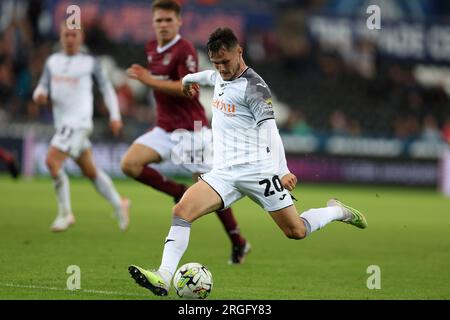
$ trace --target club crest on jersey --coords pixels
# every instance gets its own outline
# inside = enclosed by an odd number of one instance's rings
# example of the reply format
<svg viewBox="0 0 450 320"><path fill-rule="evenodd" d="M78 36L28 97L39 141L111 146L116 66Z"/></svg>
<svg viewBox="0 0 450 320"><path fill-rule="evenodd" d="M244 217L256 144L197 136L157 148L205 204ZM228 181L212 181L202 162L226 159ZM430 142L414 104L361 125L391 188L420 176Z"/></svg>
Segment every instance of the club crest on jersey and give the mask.
<svg viewBox="0 0 450 320"><path fill-rule="evenodd" d="M171 55L172 54L168 53L166 54L165 54L163 58L163 62L162 62L165 66L169 65L169 64L171 60Z"/></svg>
<svg viewBox="0 0 450 320"><path fill-rule="evenodd" d="M196 62L193 57L192 55L188 55L187 59L186 60L186 66L189 71L193 73L196 71Z"/></svg>
<svg viewBox="0 0 450 320"><path fill-rule="evenodd" d="M147 57L148 63L152 63L152 56L148 55Z"/></svg>

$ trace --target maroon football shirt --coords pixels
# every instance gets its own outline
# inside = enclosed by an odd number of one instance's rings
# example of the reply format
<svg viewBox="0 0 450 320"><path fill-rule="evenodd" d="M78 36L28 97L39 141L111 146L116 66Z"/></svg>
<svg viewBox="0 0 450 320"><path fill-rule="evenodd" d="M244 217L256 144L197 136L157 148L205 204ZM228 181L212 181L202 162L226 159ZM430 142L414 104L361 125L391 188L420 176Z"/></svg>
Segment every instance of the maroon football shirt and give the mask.
<svg viewBox="0 0 450 320"><path fill-rule="evenodd" d="M156 40L149 42L146 46L146 52L149 64L148 68L153 76L162 80L170 80L174 81L181 80L186 74L198 72L198 57L195 49L192 44L181 38L169 47L163 47L164 51L158 51ZM201 121L203 126L208 126L208 121L206 117L204 108L200 103L198 97L191 99L169 95L155 90L154 94L156 102L157 122L157 126L168 132L172 132L176 129L185 129L190 131L194 131L194 121Z"/></svg>

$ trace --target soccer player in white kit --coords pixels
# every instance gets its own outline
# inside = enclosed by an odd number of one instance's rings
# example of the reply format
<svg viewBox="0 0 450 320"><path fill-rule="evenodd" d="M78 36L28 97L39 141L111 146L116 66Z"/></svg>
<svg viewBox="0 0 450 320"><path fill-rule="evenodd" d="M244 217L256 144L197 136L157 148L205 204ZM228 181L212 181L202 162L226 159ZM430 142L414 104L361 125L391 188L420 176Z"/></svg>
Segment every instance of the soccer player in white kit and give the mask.
<svg viewBox="0 0 450 320"><path fill-rule="evenodd" d="M51 55L46 61L45 68L33 95L34 101L40 105L47 105L50 97L52 103L54 122L56 132L51 141L46 160L47 166L53 179L58 205L58 214L51 227L52 232L64 231L76 222L71 207L69 180L63 166L66 159L70 157L77 163L83 174L92 181L97 191L112 205L121 230L126 230L129 223L129 200L120 196L114 186L109 176L95 165L92 154L91 144L89 138L93 128L93 108L92 77L95 77L110 115L110 127L114 136L118 136L123 125L121 119L117 96L112 85L105 75L98 60L90 55L79 52L83 41L83 32L79 29L70 29L63 23L60 32L60 40L62 47L62 51Z"/></svg>
<svg viewBox="0 0 450 320"><path fill-rule="evenodd" d="M262 78L253 70L246 65L242 57L242 49L232 31L227 28L220 28L211 34L207 46L209 56L217 71L205 71L186 75L182 81L183 90L188 97L196 94L200 85L215 86L212 106L213 114L212 125L214 158L212 171L202 175L200 180L188 189L180 201L173 209L173 222L165 242L161 265L157 271L152 271L133 265L129 267L130 274L138 284L161 296L167 295L171 280L188 245L191 223L200 217L223 207L227 207L246 195L267 211L275 222L289 239L302 239L333 221L341 221L363 229L367 227L366 219L359 211L346 205L335 199L330 199L325 208L311 209L299 215L294 205L289 191L293 190L298 180L288 169L283 146L275 121L269 88Z"/></svg>

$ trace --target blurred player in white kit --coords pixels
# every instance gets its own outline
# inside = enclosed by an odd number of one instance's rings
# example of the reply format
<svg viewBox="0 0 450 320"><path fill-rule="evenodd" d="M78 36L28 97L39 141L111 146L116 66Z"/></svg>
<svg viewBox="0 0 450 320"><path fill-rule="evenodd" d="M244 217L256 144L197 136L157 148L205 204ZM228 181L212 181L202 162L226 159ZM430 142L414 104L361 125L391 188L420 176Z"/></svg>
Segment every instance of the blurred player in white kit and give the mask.
<svg viewBox="0 0 450 320"><path fill-rule="evenodd" d="M80 52L80 48L83 42L83 31L79 29L69 29L64 22L60 30L60 41L63 49L47 58L43 73L33 94L33 100L40 105L52 104L54 122L56 131L51 141L46 160L47 166L53 179L58 205L58 213L51 227L52 232L64 231L76 222L71 207L69 180L63 166L65 161L69 156L77 163L83 174L92 181L96 189L112 206L121 230L126 230L129 223L129 200L121 197L115 188L109 176L95 165L93 158L91 145L89 138L93 129L93 106L92 77L95 77L109 112L110 120L110 128L114 136L118 136L123 125L121 119L117 96L112 85L105 75L99 60L88 54Z"/></svg>

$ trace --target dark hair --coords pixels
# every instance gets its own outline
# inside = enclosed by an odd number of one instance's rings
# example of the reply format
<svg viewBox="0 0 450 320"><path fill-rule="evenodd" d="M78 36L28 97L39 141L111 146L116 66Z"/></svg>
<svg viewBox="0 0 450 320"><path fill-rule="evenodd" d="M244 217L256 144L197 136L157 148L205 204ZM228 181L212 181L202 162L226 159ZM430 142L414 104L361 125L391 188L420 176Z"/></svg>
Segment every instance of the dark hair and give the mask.
<svg viewBox="0 0 450 320"><path fill-rule="evenodd" d="M235 48L239 44L238 40L231 29L227 28L217 28L209 37L207 44L207 51L212 53L216 53L222 48L229 50Z"/></svg>
<svg viewBox="0 0 450 320"><path fill-rule="evenodd" d="M152 11L159 9L174 11L177 15L180 15L181 13L181 7L179 3L177 1L173 0L155 0L152 4Z"/></svg>

